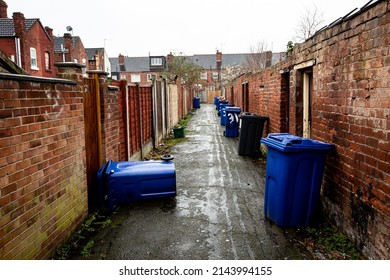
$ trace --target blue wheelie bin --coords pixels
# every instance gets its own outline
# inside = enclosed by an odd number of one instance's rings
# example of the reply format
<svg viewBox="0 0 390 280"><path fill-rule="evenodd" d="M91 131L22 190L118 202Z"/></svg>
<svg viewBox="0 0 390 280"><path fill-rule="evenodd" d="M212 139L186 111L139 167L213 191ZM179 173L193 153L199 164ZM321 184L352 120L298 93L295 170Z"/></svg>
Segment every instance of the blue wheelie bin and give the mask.
<svg viewBox="0 0 390 280"><path fill-rule="evenodd" d="M220 97L216 96L214 98L214 104L216 107L216 109L218 109L217 105L219 102L219 98Z"/></svg>
<svg viewBox="0 0 390 280"><path fill-rule="evenodd" d="M233 107L235 105L231 104L221 104L220 109L220 125L224 126L226 125L228 120L227 119L226 109L229 107Z"/></svg>
<svg viewBox="0 0 390 280"><path fill-rule="evenodd" d="M298 227L307 226L310 218L315 211L319 195L324 170L326 154L333 148L334 145L307 138L298 137L287 133L276 133L274 134L269 134L267 138L262 138L260 142L268 146L268 150L266 168L266 181L264 201L264 209L265 217L271 220L280 227Z"/></svg>
<svg viewBox="0 0 390 280"><path fill-rule="evenodd" d="M194 97L193 100L193 108L200 108L200 98L198 97Z"/></svg>
<svg viewBox="0 0 390 280"><path fill-rule="evenodd" d="M142 200L166 197L172 197L176 196L176 177L175 166L170 155L164 155L161 161L132 161L118 162L108 161L98 170L98 183L99 203L101 208L105 208L112 212L121 203L127 203Z"/></svg>
<svg viewBox="0 0 390 280"><path fill-rule="evenodd" d="M219 99L217 103L217 108L218 112L217 113L219 117L220 115L220 109L221 105L226 104L228 104L228 101L223 101Z"/></svg>
<svg viewBox="0 0 390 280"><path fill-rule="evenodd" d="M226 120L226 125L224 133L224 136L229 137L238 137L239 135L239 115L241 112L241 108L237 107L227 107L225 110L226 114L227 122Z"/></svg>

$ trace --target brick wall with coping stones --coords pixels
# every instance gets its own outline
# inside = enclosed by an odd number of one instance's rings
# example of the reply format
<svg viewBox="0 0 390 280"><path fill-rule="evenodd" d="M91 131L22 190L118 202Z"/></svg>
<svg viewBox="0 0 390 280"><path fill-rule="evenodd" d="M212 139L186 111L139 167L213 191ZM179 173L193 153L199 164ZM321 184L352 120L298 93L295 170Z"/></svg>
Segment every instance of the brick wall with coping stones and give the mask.
<svg viewBox="0 0 390 280"><path fill-rule="evenodd" d="M388 31L390 27L390 0L380 2L350 19L324 31L296 47L291 56L281 63L256 74L242 76L234 82L235 103L241 105L241 83L249 80L250 102L250 112L270 116L270 132L281 132L286 127L282 120L284 107L289 103L289 131L292 135L301 133L301 101L299 97L302 93L302 70L292 70L293 66L316 58L316 63L313 68L312 121L311 138L335 144L336 150L328 155L321 194L324 211L331 220L348 235L369 258L378 259L390 259L390 253L390 80L390 37ZM290 97L288 101L281 95L285 95L281 71L289 70Z"/></svg>
<svg viewBox="0 0 390 280"><path fill-rule="evenodd" d="M38 78L3 74L0 78L0 203L0 259L48 259L62 240L66 239L87 214L87 190L85 162L84 118L81 85L70 81Z"/></svg>
<svg viewBox="0 0 390 280"><path fill-rule="evenodd" d="M118 101L120 96L122 93L118 88L112 87L108 87L106 76L105 74L103 75L99 75L99 79L101 110L102 138L103 155L102 156L104 162L109 161L107 160L120 161L125 160L124 158L120 158L120 129L120 122Z"/></svg>

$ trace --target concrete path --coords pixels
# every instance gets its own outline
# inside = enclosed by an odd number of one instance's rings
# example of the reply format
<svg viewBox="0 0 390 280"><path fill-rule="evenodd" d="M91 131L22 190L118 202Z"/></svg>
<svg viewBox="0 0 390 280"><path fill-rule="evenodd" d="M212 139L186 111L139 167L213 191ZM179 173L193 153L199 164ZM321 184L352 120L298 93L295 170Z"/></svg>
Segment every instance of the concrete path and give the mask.
<svg viewBox="0 0 390 280"><path fill-rule="evenodd" d="M238 138L227 138L223 136L224 127L220 126L215 106L202 104L193 117L186 130L188 140L175 146L172 150L177 171L177 198L142 202L120 207L113 223L114 228L101 233L97 246L94 250L95 258L116 259L190 259L216 260L246 259L303 259L297 249L286 240L281 230L276 226L264 219L263 208L265 177L265 165L258 160L237 156Z"/></svg>

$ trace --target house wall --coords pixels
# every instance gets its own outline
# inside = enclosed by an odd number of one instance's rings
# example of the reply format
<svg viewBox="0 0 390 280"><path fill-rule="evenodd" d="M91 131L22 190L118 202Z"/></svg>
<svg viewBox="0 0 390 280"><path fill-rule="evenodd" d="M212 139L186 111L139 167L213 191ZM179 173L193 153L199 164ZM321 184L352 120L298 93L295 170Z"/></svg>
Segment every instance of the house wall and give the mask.
<svg viewBox="0 0 390 280"><path fill-rule="evenodd" d="M125 76L125 80L126 80L130 83L134 83L133 82L131 79L131 75L134 74L140 75L141 80L139 83L139 84L144 85L151 85L152 83L153 82L147 79L148 74L154 75L158 76L158 73L154 72L120 72L117 78L119 80L124 80L121 76Z"/></svg>
<svg viewBox="0 0 390 280"><path fill-rule="evenodd" d="M49 28L46 29L50 37L48 37L43 27L38 20L34 24L26 33L23 26L23 32L15 34L17 35L11 38L0 38L0 43L1 49L8 57L15 56L15 63L17 60L15 37L20 37L21 57L21 67L31 75L45 77L56 77L57 73L57 69L53 66L55 61L53 40L51 34L52 30ZM30 52L31 47L35 48L37 52L37 56L38 70L31 69ZM20 13L14 13L15 24L18 25L24 26L25 22L24 14ZM50 52L50 70L45 69L45 52ZM16 30L21 29L16 26L15 27Z"/></svg>
<svg viewBox="0 0 390 280"><path fill-rule="evenodd" d="M324 212L336 225L344 231L369 258L378 259L390 259L390 253L390 124L389 120L390 112L390 58L389 37L390 24L389 1L382 1L356 15L323 31L295 48L293 52L284 62L251 75L245 75L236 80L233 85L235 105L243 106L242 83L249 82L249 112L270 117L269 132L287 132L302 136L303 115L302 111L303 73L310 70L312 74L311 113L311 138L335 144L335 151L328 155L322 188L321 199Z"/></svg>
<svg viewBox="0 0 390 280"><path fill-rule="evenodd" d="M26 34L25 39L23 42L24 46L22 56L22 61L24 61L23 68L29 73L34 76L49 77L56 77L57 71L54 65L55 60L54 51L54 46L52 38L48 38L44 30L38 21L29 29L29 30ZM31 68L30 53L30 48L32 47L36 49L37 53L38 70L33 69ZM45 70L45 52L50 52L50 70Z"/></svg>
<svg viewBox="0 0 390 280"><path fill-rule="evenodd" d="M5 38L1 37L0 40L1 51L2 51L10 58L11 58L12 54L15 58L14 62L16 63L17 62L16 47L15 38Z"/></svg>
<svg viewBox="0 0 390 280"><path fill-rule="evenodd" d="M50 257L58 245L69 236L85 217L87 213L87 188L85 166L85 150L82 94L80 84L69 80L45 79L34 77L5 74L0 74L0 219L0 259L46 259Z"/></svg>

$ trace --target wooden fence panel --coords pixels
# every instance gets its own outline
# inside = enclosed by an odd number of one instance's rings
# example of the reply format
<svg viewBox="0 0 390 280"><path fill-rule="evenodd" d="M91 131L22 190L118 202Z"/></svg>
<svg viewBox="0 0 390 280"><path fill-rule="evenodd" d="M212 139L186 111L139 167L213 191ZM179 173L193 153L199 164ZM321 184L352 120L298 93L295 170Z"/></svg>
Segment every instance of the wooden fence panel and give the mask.
<svg viewBox="0 0 390 280"><path fill-rule="evenodd" d="M101 165L102 150L101 149L100 120L100 111L99 88L98 79L83 79L83 96L84 110L85 130L86 152L86 167L87 173L88 195L88 200L89 208L92 209L96 207L98 202L98 193L96 188L97 184L97 177L96 175Z"/></svg>

